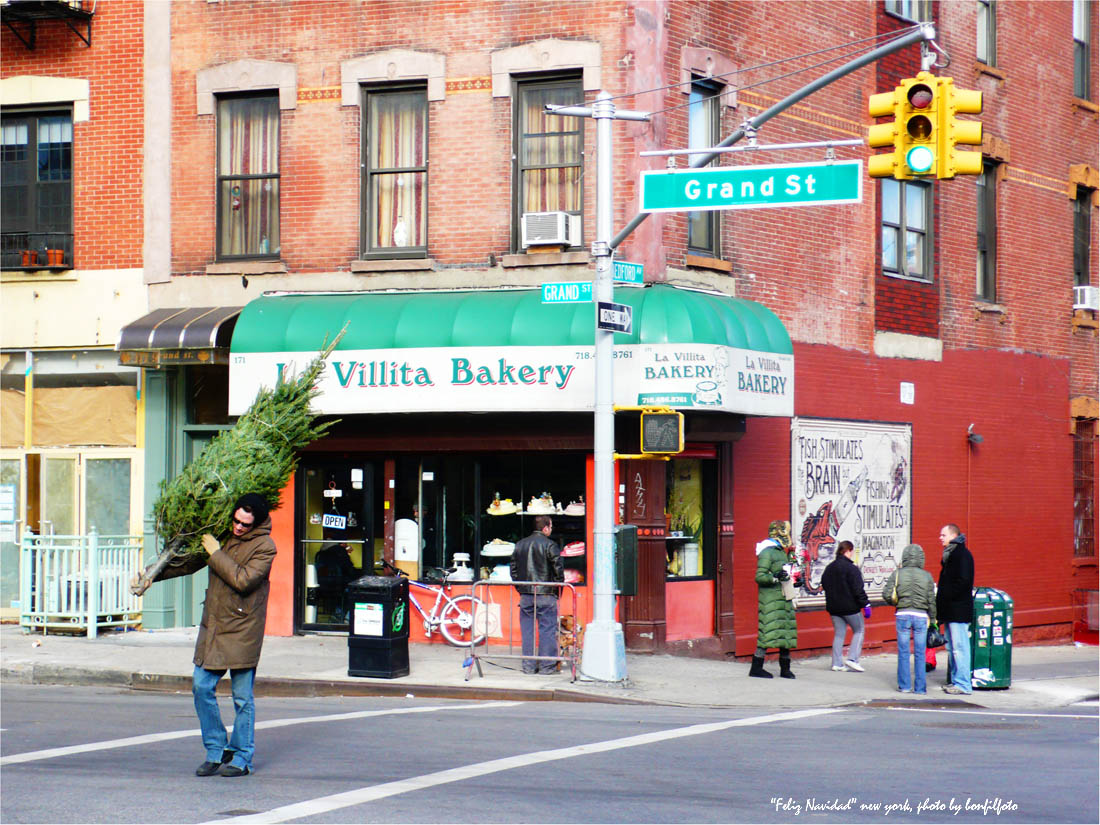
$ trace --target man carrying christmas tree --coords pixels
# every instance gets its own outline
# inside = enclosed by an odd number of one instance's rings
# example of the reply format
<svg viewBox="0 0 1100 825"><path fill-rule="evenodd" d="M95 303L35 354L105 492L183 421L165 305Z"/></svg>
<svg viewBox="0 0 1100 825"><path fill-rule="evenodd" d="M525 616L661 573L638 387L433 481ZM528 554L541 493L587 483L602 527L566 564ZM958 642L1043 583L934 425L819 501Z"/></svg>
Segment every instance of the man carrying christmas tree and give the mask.
<svg viewBox="0 0 1100 825"><path fill-rule="evenodd" d="M193 694L207 759L196 769L197 776L239 777L252 772L255 710L253 692L255 673L264 639L270 572L277 550L272 539L268 501L258 494L250 493L238 498L233 510L232 534L221 546L211 534L202 535L202 544L208 556L205 560L210 576L194 655ZM215 694L216 685L227 669L230 673L233 700L236 714L231 737L227 737ZM194 572L202 566L204 559L164 570L161 579Z"/></svg>

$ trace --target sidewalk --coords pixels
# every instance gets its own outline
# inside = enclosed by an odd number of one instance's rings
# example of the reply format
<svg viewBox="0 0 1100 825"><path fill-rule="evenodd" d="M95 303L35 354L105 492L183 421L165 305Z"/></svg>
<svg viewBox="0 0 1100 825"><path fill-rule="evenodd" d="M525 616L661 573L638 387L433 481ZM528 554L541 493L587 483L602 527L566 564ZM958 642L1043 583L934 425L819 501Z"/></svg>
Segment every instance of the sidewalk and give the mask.
<svg viewBox="0 0 1100 825"><path fill-rule="evenodd" d="M862 704L918 705L986 708L1005 711L1047 710L1097 698L1100 687L1100 660L1097 648L1070 645L1015 647L1011 689L975 691L970 697L952 697L939 690L945 676L945 652L940 652L938 669L930 675L927 697L896 693L896 657L893 653L863 656L864 673L831 671L829 656L794 660L795 680L779 679L777 664L769 658L768 669L777 676L769 680L748 677L748 663L655 655L627 654L628 681L620 685L582 680L571 683L567 673L547 677L518 673L518 660L483 660L484 677L463 667L465 651L443 645L410 644L410 676L394 679L348 677L348 642L342 634L266 638L258 670L256 691L262 695L385 695L457 698L580 701L718 707L789 708ZM94 640L79 636L27 634L17 625L1 625L0 630L0 680L5 684L70 684L111 686L134 689L189 691L196 629L104 633Z"/></svg>

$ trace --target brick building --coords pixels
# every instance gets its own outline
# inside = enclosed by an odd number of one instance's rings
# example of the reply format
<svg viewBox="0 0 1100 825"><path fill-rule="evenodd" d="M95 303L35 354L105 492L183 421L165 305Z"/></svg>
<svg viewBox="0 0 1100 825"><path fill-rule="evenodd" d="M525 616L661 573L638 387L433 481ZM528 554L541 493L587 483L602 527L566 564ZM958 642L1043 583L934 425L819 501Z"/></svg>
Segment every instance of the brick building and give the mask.
<svg viewBox="0 0 1100 825"><path fill-rule="evenodd" d="M93 528L101 535L134 536L141 534L143 513L140 371L119 365L114 349L120 327L148 309L143 276L143 144L144 140L142 3L120 0L109 3L4 4L0 11L2 153L3 202L0 297L2 304L2 434L0 442L0 477L5 503L0 538L3 556L0 616L20 616L18 532L26 527L47 535L86 536ZM77 609L69 590L50 609L68 614ZM24 601L22 613L35 609Z"/></svg>
<svg viewBox="0 0 1100 825"><path fill-rule="evenodd" d="M620 616L629 648L748 655L756 643L755 545L773 519L790 518L806 550L807 583L799 599L800 648L824 648L832 635L815 583L838 538L852 538L872 594L910 541L922 544L935 575L939 526L958 522L976 553L979 585L1000 587L1014 596L1019 641L1096 631L1096 336L1097 80L1095 7L1083 2L662 2L365 4L334 2L150 4L144 34L171 47L146 50L146 147L160 147L172 161L145 176L145 203L169 203L171 219L144 260L150 308L190 347L123 347L122 358L146 363L146 483L169 476L248 404L256 388L350 322L320 408L341 418L332 435L308 450L274 517L278 544L269 633L345 627L318 570L325 544L346 544L357 567L383 555L424 576L468 552L474 570L494 571L493 540L513 542L531 525L486 514L495 493L525 506L546 491L559 504L592 500L591 380L584 362L591 343L591 308L539 305L540 283L592 279L588 249L595 231L595 130L593 122L541 114L542 103L590 103L605 89L622 108L655 112L651 123L615 123L615 231L637 214L640 172L667 167L641 151L711 146L813 79L925 19L935 22L943 75L984 94L984 174L936 182L863 178L858 204L652 214L622 242L618 257L645 264L645 288L618 287L615 298L635 307L636 333L618 337L617 404L674 395L687 415L687 451L670 462L619 461L622 520L639 525L638 595L622 599ZM755 136L759 145L865 138L869 97L920 71L920 47L911 46L829 85L768 121ZM202 582L177 579L146 595L146 624L192 624ZM566 564L588 620L593 556L590 518L560 516L557 536L579 553ZM570 386L525 388L507 365L549 363L568 352ZM727 153L715 165L823 163L824 149ZM717 381L644 383L662 357L701 363ZM781 398L740 391L733 375L757 369L775 378ZM636 416L619 415L619 451L636 452ZM867 643L892 641L888 611L875 612ZM835 159L867 161L868 148L840 146ZM549 236L523 215L555 212ZM1044 111L1043 139L1033 136L1036 111Z"/></svg>

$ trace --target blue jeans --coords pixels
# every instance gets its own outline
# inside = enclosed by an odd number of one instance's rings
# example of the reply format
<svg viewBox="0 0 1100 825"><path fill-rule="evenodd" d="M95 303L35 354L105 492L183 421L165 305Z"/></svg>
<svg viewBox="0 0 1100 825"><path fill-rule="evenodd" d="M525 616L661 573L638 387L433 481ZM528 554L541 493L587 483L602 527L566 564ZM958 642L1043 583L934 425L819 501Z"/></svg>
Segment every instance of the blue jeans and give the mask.
<svg viewBox="0 0 1100 825"><path fill-rule="evenodd" d="M945 623L947 647L949 652L948 663L948 676L951 683L967 694L972 693L971 669L971 655L969 629L969 623L963 622Z"/></svg>
<svg viewBox="0 0 1100 825"><path fill-rule="evenodd" d="M519 607L522 642L522 652L524 656L535 655L553 657L558 656L558 597L553 595L543 595L521 594ZM524 659L522 665L524 673L534 673L539 670L550 671L557 667L557 662ZM537 655L535 652L535 625L538 629Z"/></svg>
<svg viewBox="0 0 1100 825"><path fill-rule="evenodd" d="M231 737L227 737L227 731L222 720L215 692L217 683L226 671L222 670L207 670L196 665L193 676L193 693L195 709L199 720L207 761L221 763L223 751L228 750L233 752L232 765L251 770L254 751L255 706L253 696L255 668L230 670L232 694L236 713Z"/></svg>
<svg viewBox="0 0 1100 825"><path fill-rule="evenodd" d="M928 624L928 616L921 617L898 614L896 618L897 646L898 663L897 668L898 689L907 692L911 691L922 694L927 690L926 683L925 658ZM912 636L914 667L910 671L910 636Z"/></svg>

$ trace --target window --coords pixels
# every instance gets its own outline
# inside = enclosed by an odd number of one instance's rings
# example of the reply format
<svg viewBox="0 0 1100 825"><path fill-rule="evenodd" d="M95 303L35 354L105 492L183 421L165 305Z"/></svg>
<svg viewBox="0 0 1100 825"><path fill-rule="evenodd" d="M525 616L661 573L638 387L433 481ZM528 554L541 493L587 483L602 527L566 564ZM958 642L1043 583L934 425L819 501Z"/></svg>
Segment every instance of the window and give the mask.
<svg viewBox="0 0 1100 825"><path fill-rule="evenodd" d="M978 298L988 301L996 301L996 246L997 234L996 211L996 189L997 163L986 161L983 166L983 172L977 179L977 253L976 294Z"/></svg>
<svg viewBox="0 0 1100 825"><path fill-rule="evenodd" d="M5 114L0 122L0 179L2 183L2 268L25 268L72 265L72 146L73 136L71 111L50 111L45 112Z"/></svg>
<svg viewBox="0 0 1100 825"><path fill-rule="evenodd" d="M1089 77L1090 55L1090 16L1089 3L1084 0L1073 0L1074 72L1074 96L1083 99L1090 99Z"/></svg>
<svg viewBox="0 0 1100 825"><path fill-rule="evenodd" d="M1078 286L1085 286L1090 284L1089 271L1091 222L1091 203L1094 190L1079 185L1074 203L1074 284Z"/></svg>
<svg viewBox="0 0 1100 825"><path fill-rule="evenodd" d="M691 85L688 110L688 136L689 148L706 148L715 146L720 139L720 88L712 83L697 81ZM688 212L688 246L690 251L704 254L711 257L719 257L720 211ZM697 156L692 156L690 160L695 160Z"/></svg>
<svg viewBox="0 0 1100 825"><path fill-rule="evenodd" d="M363 255L369 257L424 257L427 251L427 101L426 88L364 90L364 170L362 202L365 206L363 216Z"/></svg>
<svg viewBox="0 0 1100 825"><path fill-rule="evenodd" d="M889 275L924 280L932 280L931 195L931 186L926 182L883 179L881 191L882 229L882 260L884 272Z"/></svg>
<svg viewBox="0 0 1100 825"><path fill-rule="evenodd" d="M930 0L885 0L885 7L886 11L909 20L926 22L931 20Z"/></svg>
<svg viewBox="0 0 1100 825"><path fill-rule="evenodd" d="M976 56L979 61L991 66L996 66L996 0L977 0L977 31Z"/></svg>
<svg viewBox="0 0 1100 825"><path fill-rule="evenodd" d="M578 215L583 213L581 177L583 169L583 119L546 114L544 107L548 104L579 104L584 100L580 79L517 83L515 100L515 171L514 175L516 212L513 222L513 248L519 248L518 230L522 213L560 211ZM573 245L581 245L578 238Z"/></svg>
<svg viewBox="0 0 1100 825"><path fill-rule="evenodd" d="M1074 556L1096 556L1095 526L1097 427L1096 419L1077 418L1073 443L1074 447Z"/></svg>
<svg viewBox="0 0 1100 825"><path fill-rule="evenodd" d="M279 219L279 101L276 93L218 98L217 115L218 144L217 253L219 259L277 256L280 250Z"/></svg>

